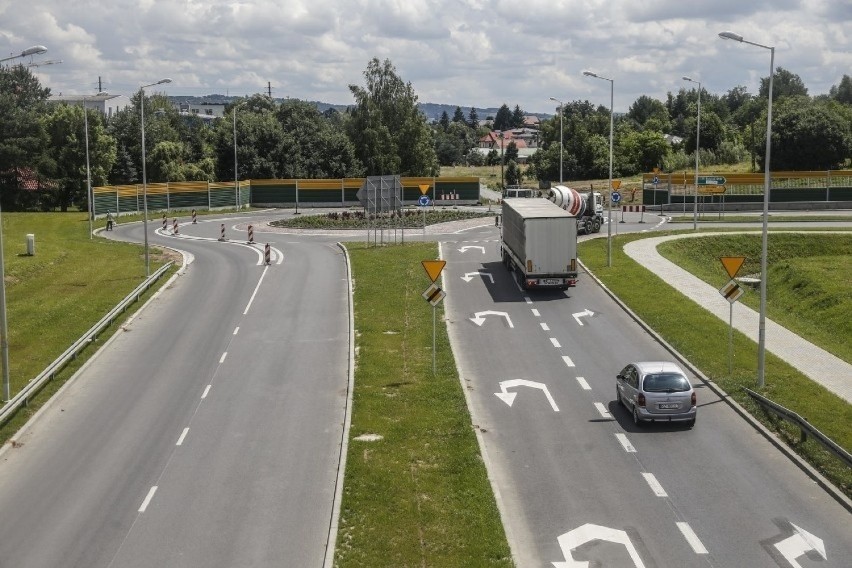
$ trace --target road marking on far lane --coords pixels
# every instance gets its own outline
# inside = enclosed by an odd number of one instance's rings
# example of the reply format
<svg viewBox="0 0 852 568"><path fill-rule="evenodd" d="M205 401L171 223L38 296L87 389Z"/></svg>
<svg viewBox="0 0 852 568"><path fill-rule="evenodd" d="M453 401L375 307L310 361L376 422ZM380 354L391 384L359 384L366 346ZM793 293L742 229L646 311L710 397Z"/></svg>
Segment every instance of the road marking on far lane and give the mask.
<svg viewBox="0 0 852 568"><path fill-rule="evenodd" d="M708 552L688 523L684 522L677 522L676 524L679 529L696 554L708 554Z"/></svg>
<svg viewBox="0 0 852 568"><path fill-rule="evenodd" d="M183 431L178 440L176 444L176 446L181 446L189 430L189 428L188 427L183 430Z"/></svg>
<svg viewBox="0 0 852 568"><path fill-rule="evenodd" d="M224 361L227 356L227 352L224 352L221 357L219 361L220 364L224 362Z"/></svg>
<svg viewBox="0 0 852 568"><path fill-rule="evenodd" d="M540 317L540 312L536 309L532 308L534 309L531 309L533 315L537 317Z"/></svg>
<svg viewBox="0 0 852 568"><path fill-rule="evenodd" d="M202 395L201 399L205 399L207 396L212 386L213 385L207 385Z"/></svg>
<svg viewBox="0 0 852 568"><path fill-rule="evenodd" d="M599 402L595 402L594 405L602 417L606 419L611 419L613 418L611 414L603 404Z"/></svg>
<svg viewBox="0 0 852 568"><path fill-rule="evenodd" d="M571 367L575 367L575 365L571 358L568 356L562 356L563 361L565 362L566 366Z"/></svg>
<svg viewBox="0 0 852 568"><path fill-rule="evenodd" d="M559 342L556 338L550 338L550 340L554 347L559 348L561 348L561 344Z"/></svg>
<svg viewBox="0 0 852 568"><path fill-rule="evenodd" d="M541 322L540 325L542 329L542 330L547 331L551 330L550 329L547 323Z"/></svg>
<svg viewBox="0 0 852 568"><path fill-rule="evenodd" d="M636 453L635 447L630 443L625 434L621 433L616 433L615 435L621 445L622 445L626 452L631 453Z"/></svg>
<svg viewBox="0 0 852 568"><path fill-rule="evenodd" d="M585 377L578 376L576 379L580 385L584 390L591 390L591 388L589 384L584 378Z"/></svg>
<svg viewBox="0 0 852 568"><path fill-rule="evenodd" d="M139 513L144 513L151 501L158 487L156 486L152 486L143 502L138 511Z"/></svg>
<svg viewBox="0 0 852 568"><path fill-rule="evenodd" d="M238 327L236 327L233 333L233 335L237 335L238 333L240 328Z"/></svg>
<svg viewBox="0 0 852 568"><path fill-rule="evenodd" d="M656 478L652 473L643 473L642 474L648 484L656 496L661 497L666 497L668 496L666 492L662 486Z"/></svg>
<svg viewBox="0 0 852 568"><path fill-rule="evenodd" d="M524 297L525 301L527 304L531 304L533 303L531 299L528 297Z"/></svg>

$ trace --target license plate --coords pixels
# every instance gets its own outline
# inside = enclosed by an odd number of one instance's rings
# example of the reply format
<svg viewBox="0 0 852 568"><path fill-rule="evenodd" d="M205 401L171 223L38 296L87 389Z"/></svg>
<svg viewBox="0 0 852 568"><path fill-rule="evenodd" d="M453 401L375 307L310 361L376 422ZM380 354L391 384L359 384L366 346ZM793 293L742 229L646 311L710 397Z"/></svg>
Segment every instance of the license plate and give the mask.
<svg viewBox="0 0 852 568"><path fill-rule="evenodd" d="M680 405L677 403L662 403L658 405L659 410L660 409L675 409L679 408Z"/></svg>
<svg viewBox="0 0 852 568"><path fill-rule="evenodd" d="M560 279L541 279L540 282L541 285L562 285L563 283L564 282Z"/></svg>

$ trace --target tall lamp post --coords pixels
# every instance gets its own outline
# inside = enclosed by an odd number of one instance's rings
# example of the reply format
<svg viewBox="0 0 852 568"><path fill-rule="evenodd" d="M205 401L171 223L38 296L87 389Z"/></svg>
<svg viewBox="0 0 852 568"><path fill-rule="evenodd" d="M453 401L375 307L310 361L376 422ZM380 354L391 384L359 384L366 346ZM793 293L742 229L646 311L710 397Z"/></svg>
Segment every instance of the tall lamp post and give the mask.
<svg viewBox="0 0 852 568"><path fill-rule="evenodd" d="M551 101L559 102L560 124L560 158L559 162L560 166L560 172L559 179L561 185L563 182L563 129L562 125L563 115L563 102L560 100L553 97L549 97Z"/></svg>
<svg viewBox="0 0 852 568"><path fill-rule="evenodd" d="M768 93L768 106L767 115L765 161L763 217L762 232L762 244L759 318L757 386L761 389L765 383L765 323L767 290L768 224L770 188L770 166L772 109L774 62L774 46L768 46L746 40L741 36L729 31L719 33L720 38L732 40L770 50L770 63Z"/></svg>
<svg viewBox="0 0 852 568"><path fill-rule="evenodd" d="M144 250L146 277L150 275L149 250L147 223L148 219L147 200L146 154L144 112L144 102L145 98L144 91L145 88L171 82L171 78L165 78L153 83L144 85L140 87L140 114L141 128L142 156L143 188L143 212Z"/></svg>
<svg viewBox="0 0 852 568"><path fill-rule="evenodd" d="M613 172L613 112L614 90L614 79L604 77L590 71L583 71L583 75L599 79L610 82L611 90L610 113L609 157L609 180L608 189L610 193L608 200L607 246L607 266L611 267L611 228L612 224L611 219L611 199Z"/></svg>
<svg viewBox="0 0 852 568"><path fill-rule="evenodd" d="M19 54L10 56L10 57L0 59L0 63L14 59L19 58L25 57L33 55L43 54L47 51L46 47L41 45L37 45L31 47L24 50Z"/></svg>
<svg viewBox="0 0 852 568"><path fill-rule="evenodd" d="M86 101L92 97L90 96L83 96L84 127L85 137L86 166L87 178L87 196L88 206L89 228L90 239L93 239L93 200L89 154L88 120L87 119L88 114L86 105ZM98 92L95 96L104 96L109 94L106 92Z"/></svg>
<svg viewBox="0 0 852 568"><path fill-rule="evenodd" d="M682 79L689 82L696 83L698 86L697 121L696 134L695 161L695 178L694 182L695 186L693 216L694 225L693 229L697 231L697 209L698 187L699 159L700 137L700 119L701 83L687 76L683 76Z"/></svg>

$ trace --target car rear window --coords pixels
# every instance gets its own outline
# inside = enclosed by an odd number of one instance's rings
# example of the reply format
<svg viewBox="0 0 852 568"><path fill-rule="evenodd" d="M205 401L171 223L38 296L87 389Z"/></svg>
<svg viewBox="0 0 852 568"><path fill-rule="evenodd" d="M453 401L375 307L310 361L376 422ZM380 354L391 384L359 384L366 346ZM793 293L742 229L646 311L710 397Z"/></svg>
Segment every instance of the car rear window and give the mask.
<svg viewBox="0 0 852 568"><path fill-rule="evenodd" d="M690 390L691 386L688 380L682 375L674 373L660 373L656 374L651 374L646 376L643 383L643 390L647 392L680 392Z"/></svg>

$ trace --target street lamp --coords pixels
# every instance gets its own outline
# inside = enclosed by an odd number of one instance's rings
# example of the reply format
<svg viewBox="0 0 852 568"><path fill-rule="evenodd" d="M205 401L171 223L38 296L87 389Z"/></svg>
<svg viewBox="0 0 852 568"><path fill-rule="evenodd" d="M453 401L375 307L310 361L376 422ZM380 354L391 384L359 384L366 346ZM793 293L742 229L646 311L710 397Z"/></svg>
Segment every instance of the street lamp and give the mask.
<svg viewBox="0 0 852 568"><path fill-rule="evenodd" d="M144 101L145 97L144 92L144 88L172 82L170 78L165 78L153 83L144 85L140 87L140 109L141 131L142 153L143 189L143 207L144 253L145 259L146 277L150 276L149 251L147 223L148 219L147 202L147 191L145 135L144 112Z"/></svg>
<svg viewBox="0 0 852 568"><path fill-rule="evenodd" d="M774 64L774 46L768 46L745 40L742 36L728 31L717 34L724 39L728 39L770 50L770 63L768 93L768 103L766 137L766 155L765 162L762 240L759 324L757 386L761 389L765 383L765 322L767 291L768 224L770 185L770 166L772 107Z"/></svg>
<svg viewBox="0 0 852 568"><path fill-rule="evenodd" d="M610 193L608 200L607 246L607 266L611 267L611 202L613 163L613 111L614 89L614 79L604 77L587 70L582 75L600 79L610 82L611 88L610 115L609 155L609 184L608 186Z"/></svg>
<svg viewBox="0 0 852 568"><path fill-rule="evenodd" d="M85 137L86 166L87 176L87 196L88 206L89 228L90 239L93 239L93 201L90 166L89 153L88 122L87 118L88 114L85 102L93 96L104 96L109 94L105 92L100 92L95 95L89 96L83 96L84 127Z"/></svg>
<svg viewBox="0 0 852 568"><path fill-rule="evenodd" d="M550 100L554 101L559 103L560 123L560 172L559 179L561 185L563 182L563 129L562 125L563 111L563 102L560 100L550 96Z"/></svg>
<svg viewBox="0 0 852 568"><path fill-rule="evenodd" d="M697 230L697 209L698 187L699 158L700 136L700 111L701 89L701 83L687 76L683 76L681 79L698 84L698 95L697 118L696 138L695 157L695 186L693 219L694 221L694 230Z"/></svg>
<svg viewBox="0 0 852 568"><path fill-rule="evenodd" d="M46 47L41 45L37 45L31 47L24 50L19 54L10 56L6 58L0 59L0 63L14 59L33 55L42 54L48 51Z"/></svg>

